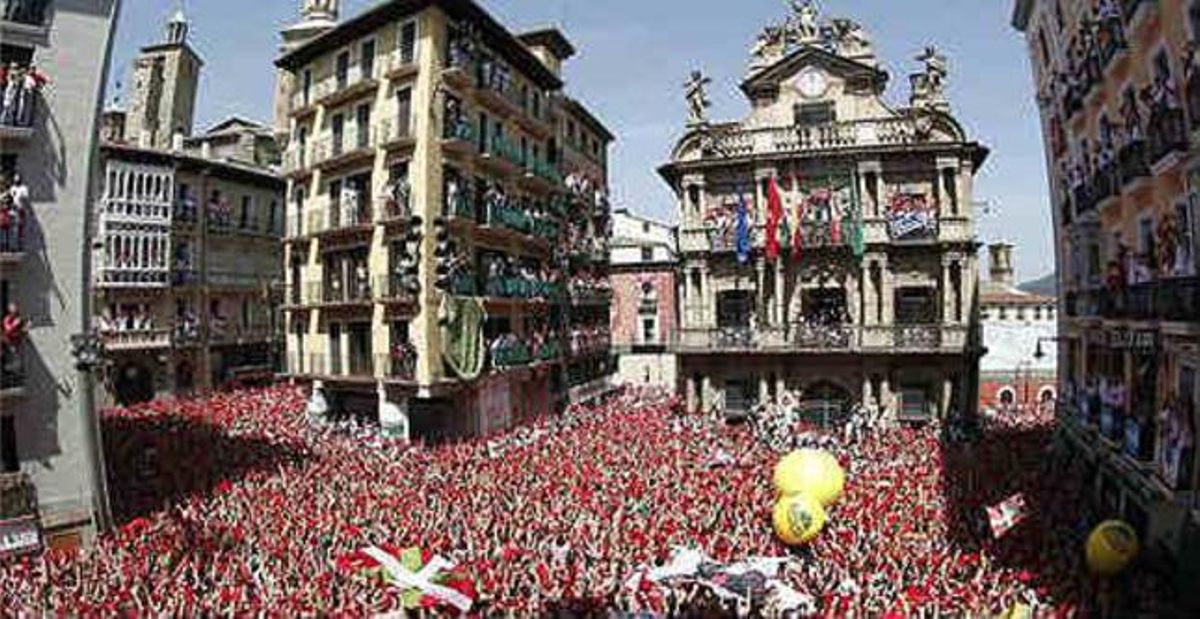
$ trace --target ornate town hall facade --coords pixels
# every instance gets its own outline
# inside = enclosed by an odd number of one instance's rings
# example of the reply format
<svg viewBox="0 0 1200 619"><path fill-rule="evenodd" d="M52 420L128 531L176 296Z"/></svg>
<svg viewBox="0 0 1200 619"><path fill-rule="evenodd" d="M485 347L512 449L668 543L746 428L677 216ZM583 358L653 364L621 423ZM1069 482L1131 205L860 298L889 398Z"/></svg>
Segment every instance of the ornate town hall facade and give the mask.
<svg viewBox="0 0 1200 619"><path fill-rule="evenodd" d="M812 3L795 3L794 12L783 23L766 27L753 47L749 75L739 84L752 109L742 121L718 122L706 119L708 78L695 71L686 87L691 114L686 131L660 172L677 194L680 212L680 328L676 343L681 381L689 406L735 414L788 393L799 397L805 414L820 422L836 421L856 404L877 405L894 417L916 419L974 409L979 351L975 305L977 269L971 184L988 151L967 137L944 96L947 61L931 47L918 58L925 70L910 76L909 106L897 108L884 100L888 79L863 28L849 19L821 19Z"/></svg>

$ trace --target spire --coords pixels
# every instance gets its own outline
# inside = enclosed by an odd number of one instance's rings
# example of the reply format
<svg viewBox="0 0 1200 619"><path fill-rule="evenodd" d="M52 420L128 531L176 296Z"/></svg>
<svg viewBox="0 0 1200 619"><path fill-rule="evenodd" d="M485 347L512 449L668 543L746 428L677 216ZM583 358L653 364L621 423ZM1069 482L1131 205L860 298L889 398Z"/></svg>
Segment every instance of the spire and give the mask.
<svg viewBox="0 0 1200 619"><path fill-rule="evenodd" d="M166 24L166 43L181 45L186 43L187 36L189 27L189 23L184 12L182 0L180 1L175 12Z"/></svg>

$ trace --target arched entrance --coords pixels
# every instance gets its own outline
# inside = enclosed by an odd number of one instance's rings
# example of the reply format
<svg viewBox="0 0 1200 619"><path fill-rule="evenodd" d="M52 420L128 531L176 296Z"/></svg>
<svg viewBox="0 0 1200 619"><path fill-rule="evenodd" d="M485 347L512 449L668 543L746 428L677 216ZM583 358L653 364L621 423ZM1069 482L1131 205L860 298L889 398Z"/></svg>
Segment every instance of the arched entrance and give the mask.
<svg viewBox="0 0 1200 619"><path fill-rule="evenodd" d="M803 419L823 427L840 425L848 419L851 405L851 398L849 392L837 384L827 381L821 381L810 386L804 390L800 405L800 414Z"/></svg>
<svg viewBox="0 0 1200 619"><path fill-rule="evenodd" d="M118 404L122 406L126 406L151 400L154 396L154 390L153 375L141 363L129 362L118 367L114 384L115 397Z"/></svg>

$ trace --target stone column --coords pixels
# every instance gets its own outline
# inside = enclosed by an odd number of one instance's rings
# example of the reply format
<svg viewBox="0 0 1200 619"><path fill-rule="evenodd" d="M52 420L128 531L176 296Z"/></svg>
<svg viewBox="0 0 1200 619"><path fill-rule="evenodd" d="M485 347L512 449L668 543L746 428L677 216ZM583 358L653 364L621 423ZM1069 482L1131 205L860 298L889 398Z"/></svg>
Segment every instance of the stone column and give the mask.
<svg viewBox="0 0 1200 619"><path fill-rule="evenodd" d="M776 394L777 398L781 396L786 389L786 379L784 373L786 367L778 367L776 373Z"/></svg>
<svg viewBox="0 0 1200 619"><path fill-rule="evenodd" d="M877 207L880 203L880 192L882 185L882 166L880 161L876 160L858 162L859 195L863 202L863 213L866 218L880 217ZM876 179L874 191L871 190L867 182L867 175L874 172Z"/></svg>
<svg viewBox="0 0 1200 619"><path fill-rule="evenodd" d="M716 312L709 312L709 308L710 300L715 302L715 296L711 294L710 286L708 265L707 261L702 261L700 267L700 289L698 293L698 299L695 299L693 305L699 308L699 314L696 326L706 327L710 326L715 322L712 317Z"/></svg>
<svg viewBox="0 0 1200 619"><path fill-rule="evenodd" d="M880 268L880 283L881 289L877 291L877 297L879 302L882 306L882 325L892 325L894 322L894 275L891 268L887 254L880 254L877 261Z"/></svg>
<svg viewBox="0 0 1200 619"><path fill-rule="evenodd" d="M786 268L782 259L777 260L774 266L774 300L773 307L775 315L773 319L774 324L781 327L786 325L787 318L785 308L785 286L784 271Z"/></svg>
<svg viewBox="0 0 1200 619"><path fill-rule="evenodd" d="M880 386L880 392L878 396L880 409L883 411L883 418L891 420L897 416L897 412L893 407L893 396L890 379L890 371L885 371L882 376Z"/></svg>
<svg viewBox="0 0 1200 619"><path fill-rule="evenodd" d="M755 311L758 321L758 325L760 328L764 326L768 323L768 312L764 311L765 307L765 261L760 257L756 262L756 304Z"/></svg>
<svg viewBox="0 0 1200 619"><path fill-rule="evenodd" d="M706 374L702 374L701 403L701 407L703 411L707 412L713 404L712 381L710 376Z"/></svg>
<svg viewBox="0 0 1200 619"><path fill-rule="evenodd" d="M767 402L769 397L769 381L767 376L764 374L759 377L759 403Z"/></svg>
<svg viewBox="0 0 1200 619"><path fill-rule="evenodd" d="M948 417L951 401L951 397L953 392L954 384L951 378L948 376L943 379L941 403L941 410L940 414L943 419Z"/></svg>
<svg viewBox="0 0 1200 619"><path fill-rule="evenodd" d="M686 378L686 388L685 399L687 410L689 413L696 410L697 401L696 400L696 382L693 374L688 374Z"/></svg>

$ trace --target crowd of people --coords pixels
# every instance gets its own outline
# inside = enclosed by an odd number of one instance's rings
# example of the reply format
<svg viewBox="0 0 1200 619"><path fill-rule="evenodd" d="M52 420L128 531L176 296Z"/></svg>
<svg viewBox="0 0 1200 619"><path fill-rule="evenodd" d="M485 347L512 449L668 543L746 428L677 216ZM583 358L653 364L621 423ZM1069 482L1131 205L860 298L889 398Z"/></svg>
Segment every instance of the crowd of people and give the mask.
<svg viewBox="0 0 1200 619"><path fill-rule="evenodd" d="M28 128L33 126L37 101L40 91L49 81L47 76L34 66L23 66L11 61L7 66L0 64L0 125Z"/></svg>
<svg viewBox="0 0 1200 619"><path fill-rule="evenodd" d="M953 441L936 423L916 428L867 423L853 437L811 429L806 440L835 451L848 473L847 492L830 510L827 527L811 545L790 551L775 539L770 523L772 467L777 456L750 427L684 413L677 399L662 392L632 388L498 435L437 445L398 443L309 422L302 391L280 386L216 395L207 400L158 401L104 413L104 436L119 527L77 554L53 550L0 564L0 615L182 615L213 614L362 615L399 609L402 593L378 579L346 571L346 558L364 547L420 548L457 564L473 578L473 613L479 616L628 616L629 612L702 616L784 616L777 600L747 599L729 606L695 583L661 583L645 578L648 569L663 565L678 547L693 547L722 564L759 556L785 558L779 578L798 593L792 615L881 617L997 615L1017 603L1033 605L1047 616L1118 615L1135 603L1148 610L1164 589L1139 566L1117 581L1092 580L1084 572L1080 540L1096 521L1079 494L1078 464L1046 449L1049 418L995 419L973 437L959 432ZM988 534L982 508L1022 491L1029 505L1029 518L999 540Z"/></svg>

